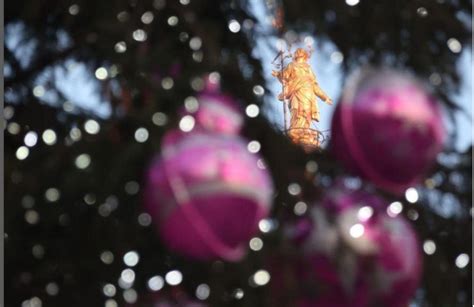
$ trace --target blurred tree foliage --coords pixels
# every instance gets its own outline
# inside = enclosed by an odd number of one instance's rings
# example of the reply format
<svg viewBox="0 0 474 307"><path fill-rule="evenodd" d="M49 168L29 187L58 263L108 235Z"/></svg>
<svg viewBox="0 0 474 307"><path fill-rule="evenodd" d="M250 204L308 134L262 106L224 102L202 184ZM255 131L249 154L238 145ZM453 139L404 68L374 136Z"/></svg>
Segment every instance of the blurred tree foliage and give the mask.
<svg viewBox="0 0 474 307"><path fill-rule="evenodd" d="M140 256L134 288L138 293L137 306L148 306L150 294L146 287L147 278L179 267L185 277L180 287L162 289L159 295L169 297L193 296L197 286L205 282L212 288L208 302L213 306L268 306L266 288L253 288L248 285L248 277L265 264L265 258L279 248L283 237L280 230L265 236L265 249L258 253L252 252L240 263L196 263L172 254L164 249L150 227L138 223L141 212L139 189L146 165L157 151L164 131L175 122L175 109L203 86L202 74L214 71L220 72L223 89L239 99L244 104L262 104L262 98L253 94L254 85L266 85L259 57L253 52L256 40L279 34L257 31L258 22L247 1L180 0L113 0L101 1L79 0L18 0L5 3L5 101L9 113L5 138L6 306L18 306L32 297L39 297L45 306L103 306L106 299L102 291L104 284L116 282L125 267L121 258L127 251L136 250ZM426 80L441 79L433 86L451 116L458 107L449 97L458 90L461 78L455 64L460 54L448 49L448 39L455 38L465 49L471 42L471 2L458 0L389 0L363 1L352 7L342 1L306 1L286 0L281 4L285 13L285 30L309 32L336 45L344 57L345 74L364 63L383 64L408 68ZM430 178L441 178L434 187L429 183L417 208L420 217L413 222L422 240L430 238L439 246L435 255L425 257L425 278L416 300L420 306L469 306L471 299L471 263L462 270L453 265L458 254L467 253L471 256L471 151L460 153L448 150ZM290 182L302 182L307 200L318 197L322 188L314 186L325 176L332 177L343 172L327 152L309 155L292 145L261 116L255 119L247 119L243 135L260 141L278 192L273 215L279 222L289 218L295 199L285 192ZM71 60L87 65L100 93L111 106L111 117L98 118L95 112L76 106L73 112L67 111L65 94L58 85L55 70L67 70ZM41 142L31 149L27 160L19 161L15 154L28 130L40 134L47 129L54 129L58 140L54 146L48 146ZM82 137L77 137L77 130L91 117L100 122L100 133L93 135L82 132ZM101 66L116 69L115 76L99 82L92 75ZM135 142L134 133L138 127L147 127L151 139L144 144ZM83 170L76 168L75 160L82 152L91 155L91 165ZM164 126L153 125L152 117L157 111L168 115L168 124ZM53 100L47 102L32 90L41 82ZM316 176L305 173L305 164L315 159L320 167ZM44 195L50 187L59 190L59 200L51 202ZM105 251L111 251L116 258L110 265L104 264L100 256ZM229 32L228 23L233 19L239 21L243 29L237 33ZM162 83L167 76L173 79L172 89L166 89ZM12 123L19 123L20 131L12 134L7 126ZM238 301L232 294L239 288L244 290L245 296ZM60 287L57 295L51 295L51 282ZM121 307L126 303L118 293L115 298ZM449 210L455 203L457 209Z"/></svg>

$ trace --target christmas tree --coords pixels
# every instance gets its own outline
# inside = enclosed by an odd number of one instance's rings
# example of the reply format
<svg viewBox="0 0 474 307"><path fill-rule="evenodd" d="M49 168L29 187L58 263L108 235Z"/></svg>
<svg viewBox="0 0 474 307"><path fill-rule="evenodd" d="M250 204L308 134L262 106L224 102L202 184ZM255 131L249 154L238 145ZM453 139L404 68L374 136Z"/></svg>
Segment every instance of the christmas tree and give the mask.
<svg viewBox="0 0 474 307"><path fill-rule="evenodd" d="M471 251L472 147L459 149L454 141L469 132L458 129L459 116L469 116L456 99L465 76L458 68L461 55L471 51L471 2L442 0L321 1L269 0L263 2L198 0L33 1L25 0L5 3L5 180L5 306L462 306L471 306ZM307 150L288 139L271 109L282 106L271 86L267 67L283 45L303 45L315 39L320 53L329 45L334 50L329 57L339 64L344 86L338 93L329 139L316 152ZM371 89L383 96L400 83L420 92L420 112L414 109L412 93L390 106L390 113L413 119L415 131L435 131L432 138L416 138L417 147L403 147L419 133L368 117ZM365 98L349 97L352 72L366 65L389 67L389 73L376 72L368 79L353 77ZM361 112L349 119L356 123L349 146L343 137L347 115L342 100ZM429 88L429 98L415 80L393 71L409 72ZM382 140L396 137L388 149L375 141L378 131ZM405 186L404 175L414 178ZM366 86L367 79L374 80L373 87Z"/></svg>

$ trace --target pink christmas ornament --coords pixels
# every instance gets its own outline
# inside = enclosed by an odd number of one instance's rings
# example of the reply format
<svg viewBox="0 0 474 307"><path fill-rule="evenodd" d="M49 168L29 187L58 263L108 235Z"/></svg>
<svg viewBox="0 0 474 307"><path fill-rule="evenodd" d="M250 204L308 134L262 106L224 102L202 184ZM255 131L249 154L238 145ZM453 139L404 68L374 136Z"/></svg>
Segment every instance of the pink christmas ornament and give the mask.
<svg viewBox="0 0 474 307"><path fill-rule="evenodd" d="M185 105L185 109L180 113L183 115L191 115L195 117L196 125L196 130L202 130L214 133L231 134L237 134L239 133L244 121L241 110L237 102L231 97L225 94L220 91L219 76L217 73L212 73L207 77L205 79L206 81L204 90L197 96L197 101L188 101L189 105Z"/></svg>
<svg viewBox="0 0 474 307"><path fill-rule="evenodd" d="M387 70L376 71L367 69L360 72L351 77L344 91L340 102L335 111L332 122L331 139L332 150L337 158L350 170L370 180L379 187L393 193L402 193L410 186L418 183L425 173L432 165L442 148L446 133L443 126L441 112L436 100L413 78L403 74Z"/></svg>
<svg viewBox="0 0 474 307"><path fill-rule="evenodd" d="M237 261L244 256L250 238L256 234L258 222L268 214L272 195L272 185L268 172L258 167L257 163L259 156L248 152L245 142L240 137L220 134L210 134L197 131L186 133L171 131L164 137L161 156L151 165L148 175L148 184L145 198L147 211L153 216L156 227L164 243L172 250L197 259L208 260L221 258L230 261Z"/></svg>
<svg viewBox="0 0 474 307"><path fill-rule="evenodd" d="M299 307L316 307L353 306L358 307L373 306L406 307L418 286L421 275L422 261L419 242L414 231L406 220L400 216L387 214L387 204L381 199L366 192L358 192L347 189L336 188L316 207L312 208L310 219L312 230L307 229L308 220L302 220L303 226L297 225L292 236L296 238L303 253L302 260L296 263L295 274L304 285L301 297L295 304Z"/></svg>
<svg viewBox="0 0 474 307"><path fill-rule="evenodd" d="M202 92L198 97L199 107L195 114L197 125L209 131L214 132L228 134L238 134L243 124L243 118L236 102L229 96L219 93Z"/></svg>

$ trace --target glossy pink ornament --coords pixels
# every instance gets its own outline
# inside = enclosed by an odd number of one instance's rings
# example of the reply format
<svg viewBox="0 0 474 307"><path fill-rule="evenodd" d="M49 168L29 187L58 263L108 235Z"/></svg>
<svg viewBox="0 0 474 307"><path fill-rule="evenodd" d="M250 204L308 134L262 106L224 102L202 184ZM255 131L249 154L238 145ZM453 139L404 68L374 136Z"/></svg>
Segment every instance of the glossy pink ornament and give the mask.
<svg viewBox="0 0 474 307"><path fill-rule="evenodd" d="M331 189L326 197L316 206L311 209L311 214L295 226L290 233L302 255L299 260L294 260L293 272L300 286L300 292L294 306L303 307L341 307L345 306L364 307L374 306L395 307L406 307L418 286L421 276L422 260L419 243L416 234L409 223L402 217L393 213L388 214L386 201L370 193L351 190L347 188L336 187ZM274 280L277 284L282 281ZM277 278L278 274L271 274Z"/></svg>
<svg viewBox="0 0 474 307"><path fill-rule="evenodd" d="M404 74L388 70L382 70L378 71L367 69L352 76L344 90L341 100L336 109L332 120L331 145L333 153L348 169L369 180L379 187L393 193L399 194L403 192L409 187L419 182L435 160L437 155L442 149L446 133L442 121L441 110L434 97L429 94L418 81Z"/></svg>
<svg viewBox="0 0 474 307"><path fill-rule="evenodd" d="M196 131L185 133L176 130L170 132L164 137L161 156L156 159L149 169L146 196L146 208L154 219L155 225L164 243L173 251L201 260L222 259L235 262L243 257L247 249L248 241L257 231L258 222L268 214L272 195L272 185L268 172L260 168L258 162L259 156L248 151L246 142L241 137L219 134L212 134Z"/></svg>
<svg viewBox="0 0 474 307"><path fill-rule="evenodd" d="M242 113L239 109L238 104L231 97L221 93L203 92L198 97L199 105L198 109L195 113L195 115L197 126L211 132L227 134L238 134L243 124L243 118Z"/></svg>
<svg viewBox="0 0 474 307"><path fill-rule="evenodd" d="M242 114L244 114L236 100L228 95L221 92L220 87L218 74L214 73L215 75L211 74L205 78L205 89L197 95L197 100L193 101L191 97L181 114L194 116L196 124L196 130L201 130L213 133L232 134L238 134L240 131L244 121Z"/></svg>

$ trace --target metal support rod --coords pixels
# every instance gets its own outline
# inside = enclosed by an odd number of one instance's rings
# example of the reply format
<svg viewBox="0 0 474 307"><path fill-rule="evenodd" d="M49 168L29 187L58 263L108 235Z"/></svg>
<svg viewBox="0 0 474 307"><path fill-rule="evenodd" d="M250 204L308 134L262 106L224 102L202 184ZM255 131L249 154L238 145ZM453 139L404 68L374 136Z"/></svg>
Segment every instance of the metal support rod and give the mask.
<svg viewBox="0 0 474 307"><path fill-rule="evenodd" d="M281 80L282 88L282 93L283 99L282 104L283 108L284 124L284 133L287 134L287 110L285 94L285 86L282 78L282 82ZM284 59L283 46L280 52L280 66L281 64L280 71L280 75L283 79L284 61Z"/></svg>

